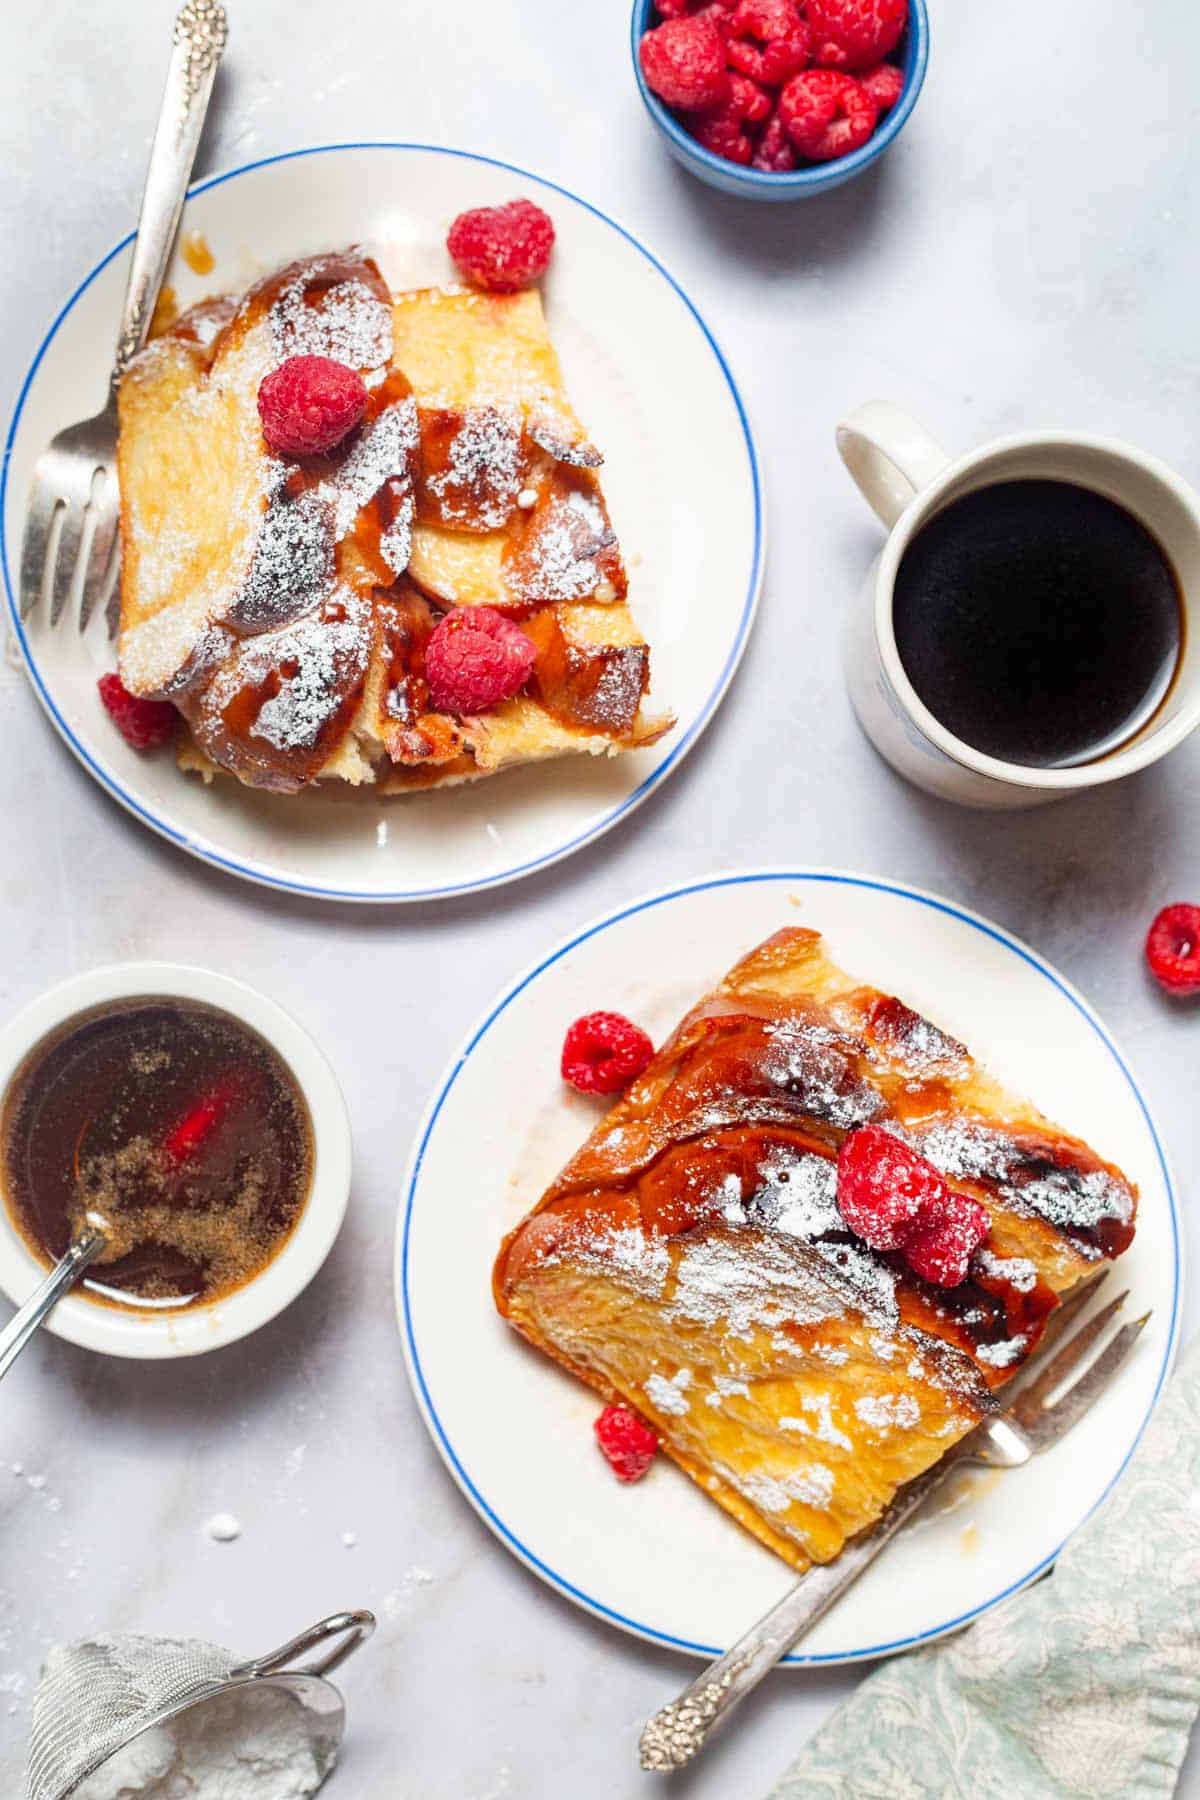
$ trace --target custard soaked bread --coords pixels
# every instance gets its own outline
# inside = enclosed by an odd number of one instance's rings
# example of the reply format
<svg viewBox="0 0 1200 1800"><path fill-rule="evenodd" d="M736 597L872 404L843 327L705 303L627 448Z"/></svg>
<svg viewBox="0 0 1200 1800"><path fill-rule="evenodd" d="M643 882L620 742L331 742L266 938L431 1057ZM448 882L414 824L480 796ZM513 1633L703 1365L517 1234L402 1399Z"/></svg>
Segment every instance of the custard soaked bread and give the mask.
<svg viewBox="0 0 1200 1800"><path fill-rule="evenodd" d="M849 977L828 959L819 933L789 928L746 957L687 1017L501 1249L494 1276L497 1308L524 1336L611 1401L630 1405L652 1422L666 1450L709 1495L796 1569L836 1558L847 1540L879 1519L898 1488L926 1470L995 1406L992 1394L1032 1353L1061 1296L1129 1247L1137 1195L1122 1173L986 1075L965 1048L896 999ZM958 1286L922 1281L901 1254L876 1250L849 1230L838 1206L837 1152L851 1134L868 1125L896 1134L937 1168L986 1233Z"/></svg>
<svg viewBox="0 0 1200 1800"><path fill-rule="evenodd" d="M172 699L188 723L179 750L182 766L286 792L332 777L388 792L491 774L502 767L574 751L611 752L654 742L673 721L646 711L650 654L626 603L627 579L596 471L601 460L569 405L537 292L495 296L469 290L422 290L393 297L366 253L355 249L289 265L238 298L207 302L184 315L134 360L121 383L118 463L122 497L121 678L133 694ZM258 389L274 369L293 356L329 357L363 377L367 403L361 425L326 454L290 458L273 452L263 436ZM425 645L450 613L480 604L498 611L532 642L530 675L518 694L459 712L425 678Z"/></svg>

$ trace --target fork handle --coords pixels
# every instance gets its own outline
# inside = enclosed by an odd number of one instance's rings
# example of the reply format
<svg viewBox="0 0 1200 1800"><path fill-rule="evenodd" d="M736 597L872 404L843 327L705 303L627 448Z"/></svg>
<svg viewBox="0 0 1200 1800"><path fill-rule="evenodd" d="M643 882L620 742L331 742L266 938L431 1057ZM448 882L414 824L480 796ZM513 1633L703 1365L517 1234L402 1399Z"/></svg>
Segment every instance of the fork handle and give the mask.
<svg viewBox="0 0 1200 1800"><path fill-rule="evenodd" d="M652 1716L644 1728L640 1741L641 1766L644 1770L666 1772L689 1764L704 1746L710 1733L764 1678L807 1631L861 1575L915 1511L964 1458L952 1455L906 1486L870 1533L848 1545L834 1564L813 1566L780 1601L674 1701Z"/></svg>
<svg viewBox="0 0 1200 1800"><path fill-rule="evenodd" d="M112 381L114 389L130 359L143 347L167 269L220 58L227 42L227 20L220 0L186 0L175 19L174 40L160 112L151 151L115 356Z"/></svg>

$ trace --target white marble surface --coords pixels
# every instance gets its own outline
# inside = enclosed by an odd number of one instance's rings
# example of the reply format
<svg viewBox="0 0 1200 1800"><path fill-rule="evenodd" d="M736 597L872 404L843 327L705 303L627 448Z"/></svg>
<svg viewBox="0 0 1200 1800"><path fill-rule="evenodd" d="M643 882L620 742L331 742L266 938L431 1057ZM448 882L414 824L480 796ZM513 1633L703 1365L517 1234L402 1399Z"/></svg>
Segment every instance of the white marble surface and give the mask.
<svg viewBox="0 0 1200 1800"><path fill-rule="evenodd" d="M404 7L381 0L231 0L232 44L200 166L206 171L312 141L390 135L472 147L536 168L588 195L645 237L692 291L733 357L759 434L769 492L771 548L765 607L744 667L708 738L664 792L608 839L545 876L491 896L406 912L337 911L243 888L173 853L104 801L53 737L19 674L1 670L0 1005L9 1013L55 979L106 960L158 955L207 961L260 984L318 1034L342 1075L354 1123L358 1170L349 1223L329 1264L301 1304L249 1343L188 1365L124 1367L45 1338L5 1382L0 1425L0 1791L17 1794L33 1676L49 1644L93 1628L195 1632L255 1653L327 1610L365 1603L381 1614L378 1640L344 1676L352 1726L333 1792L375 1800L607 1799L653 1792L632 1751L643 1714L679 1684L691 1666L610 1632L553 1597L494 1544L442 1471L409 1398L390 1303L390 1253L398 1182L428 1086L498 982L585 917L658 883L731 864L802 859L904 877L963 899L1029 939L1079 983L1123 1041L1158 1110L1177 1164L1186 1221L1199 1163L1194 1085L1200 1012L1171 1008L1143 977L1139 938L1158 904L1200 893L1195 847L1200 741L1128 784L1040 813L984 819L914 795L877 762L849 717L837 663L838 627L878 538L831 448L838 415L872 393L906 404L952 447L1022 425L1066 423L1130 437L1200 478L1196 101L1200 15L1190 2L932 0L933 61L922 105L894 153L852 188L785 211L717 199L674 168L647 128L629 76L626 6L495 0ZM134 217L168 35L169 0L60 2L8 13L0 75L0 232L9 273L0 293L0 385L5 413L54 307ZM779 1674L677 1795L755 1800L855 1676ZM238 1542L213 1544L201 1527L219 1509L242 1521Z"/></svg>

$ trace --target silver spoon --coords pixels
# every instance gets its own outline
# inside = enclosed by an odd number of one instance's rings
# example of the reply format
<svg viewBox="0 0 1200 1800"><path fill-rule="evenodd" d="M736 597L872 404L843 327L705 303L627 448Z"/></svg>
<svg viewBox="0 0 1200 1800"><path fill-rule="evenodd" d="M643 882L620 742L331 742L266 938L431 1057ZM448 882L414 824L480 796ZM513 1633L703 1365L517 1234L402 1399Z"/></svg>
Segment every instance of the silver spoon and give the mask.
<svg viewBox="0 0 1200 1800"><path fill-rule="evenodd" d="M89 1211L85 1216L85 1222L60 1261L30 1298L21 1307L0 1334L0 1379L7 1372L23 1348L65 1292L69 1290L109 1242L109 1227L100 1214Z"/></svg>

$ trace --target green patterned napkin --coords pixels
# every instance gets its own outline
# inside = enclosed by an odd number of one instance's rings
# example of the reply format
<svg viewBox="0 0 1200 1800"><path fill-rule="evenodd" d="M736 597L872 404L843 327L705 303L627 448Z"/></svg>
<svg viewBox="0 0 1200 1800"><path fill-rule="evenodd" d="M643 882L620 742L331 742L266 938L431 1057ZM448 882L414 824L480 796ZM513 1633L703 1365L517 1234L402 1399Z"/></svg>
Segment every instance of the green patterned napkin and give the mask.
<svg viewBox="0 0 1200 1800"><path fill-rule="evenodd" d="M1126 1800L1173 1794L1200 1699L1200 1350L1200 1339L1189 1348L1130 1467L1101 1509L1069 1543L1049 1578L1007 1602L959 1636L880 1666L817 1734L771 1795L770 1800L1014 1800L1100 1800L1109 1796Z"/></svg>

